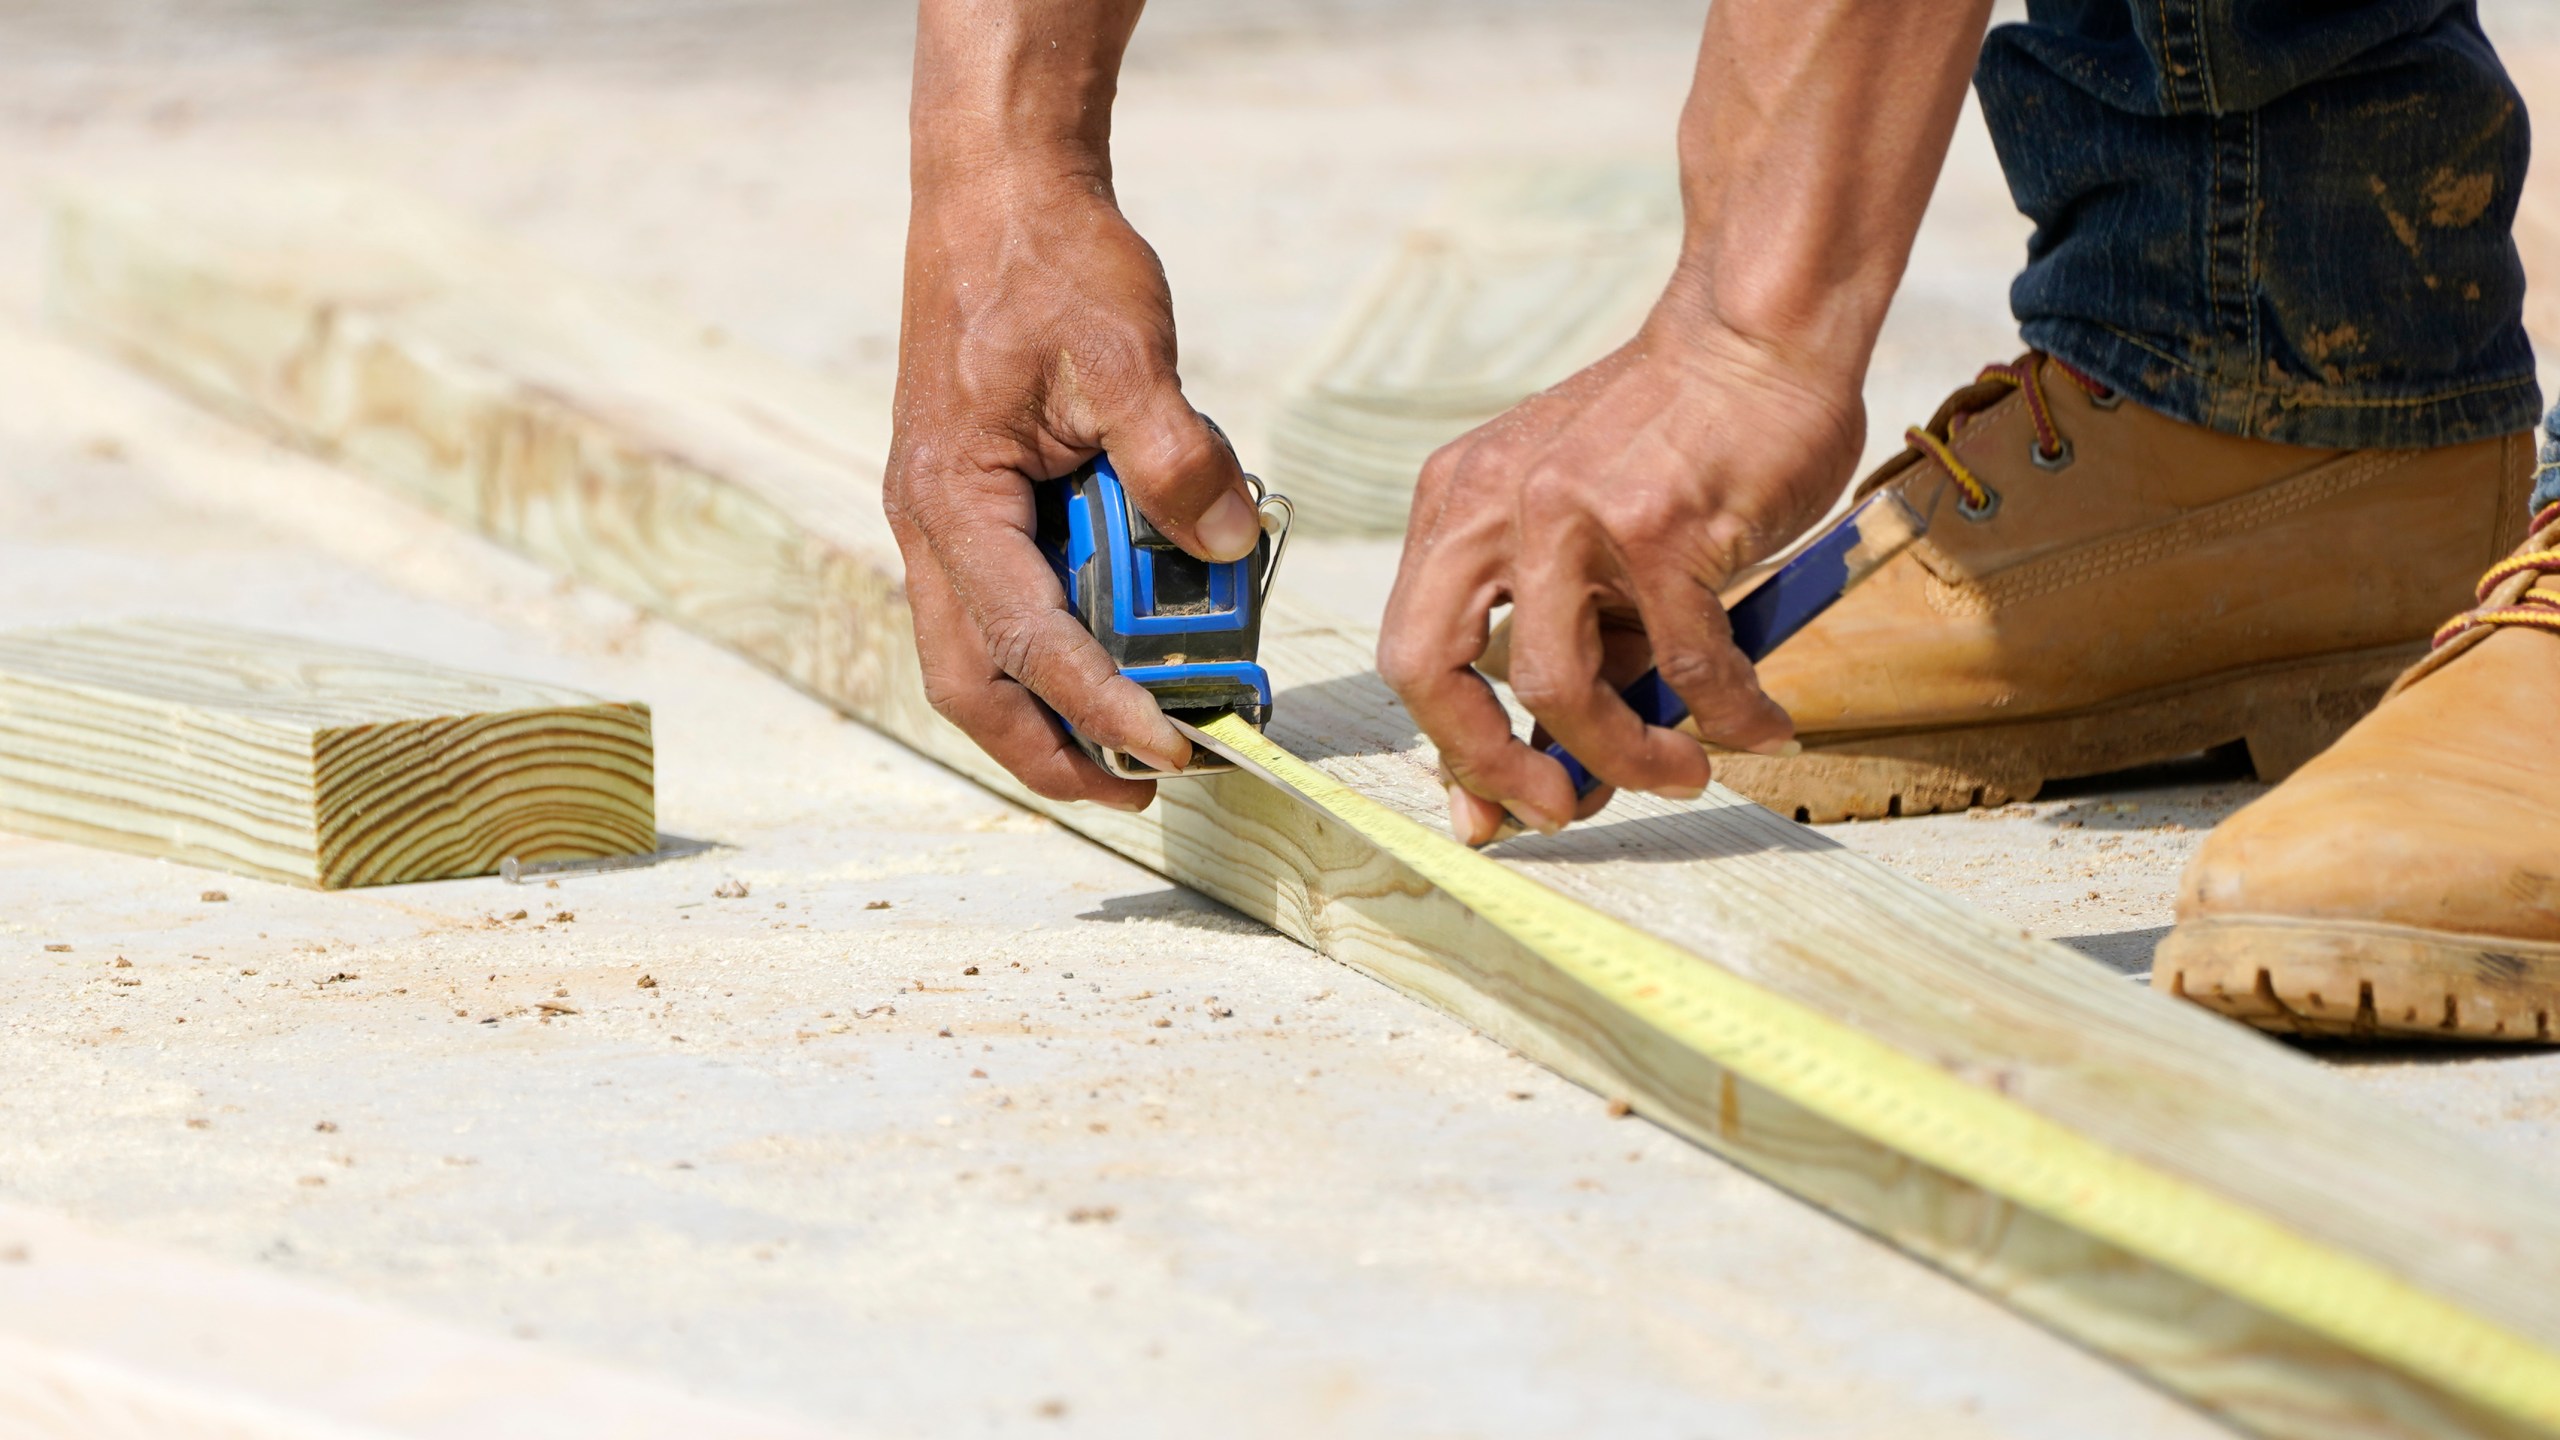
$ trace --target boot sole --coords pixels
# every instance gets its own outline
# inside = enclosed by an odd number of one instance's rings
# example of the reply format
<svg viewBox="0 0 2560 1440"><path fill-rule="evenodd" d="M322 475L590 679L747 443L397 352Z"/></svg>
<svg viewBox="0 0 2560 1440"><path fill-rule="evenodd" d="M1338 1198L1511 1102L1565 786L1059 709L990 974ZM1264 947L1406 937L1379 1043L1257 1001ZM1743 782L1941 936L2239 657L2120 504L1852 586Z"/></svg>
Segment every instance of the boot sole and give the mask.
<svg viewBox="0 0 2560 1440"><path fill-rule="evenodd" d="M1807 823L1940 813L2034 798L2046 783L2170 760L2237 741L2245 742L2257 777L2272 784L2318 753L2375 706L2399 674L2426 651L2423 641L2226 672L2072 712L1985 725L1803 736L1804 753L1783 759L1716 751L1715 778L1769 809Z"/></svg>
<svg viewBox="0 0 2560 1440"><path fill-rule="evenodd" d="M2181 924L2163 941L2155 957L2151 986L2264 1030L2305 1037L2551 1043L2560 1013L2560 943L2444 932L2375 923L2247 917L2215 917Z"/></svg>

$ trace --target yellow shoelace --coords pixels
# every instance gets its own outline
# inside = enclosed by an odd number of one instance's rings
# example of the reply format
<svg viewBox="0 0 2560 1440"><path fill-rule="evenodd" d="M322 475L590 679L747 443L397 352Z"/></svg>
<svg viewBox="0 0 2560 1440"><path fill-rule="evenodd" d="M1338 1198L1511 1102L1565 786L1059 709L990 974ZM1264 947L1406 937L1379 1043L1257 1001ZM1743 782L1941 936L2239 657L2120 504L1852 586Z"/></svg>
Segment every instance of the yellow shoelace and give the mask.
<svg viewBox="0 0 2560 1440"><path fill-rule="evenodd" d="M2560 541L2560 502L2539 511L2532 524L2534 541L2542 543L2497 563L2486 572L2475 591L2479 607L2453 618L2437 631L2432 642L2438 648L2469 630L2502 625L2526 626L2560 633L2560 596L2544 592L2548 581L2551 590L2560 591L2560 547L2550 542ZM2533 577L2524 584L2514 583L2521 577Z"/></svg>
<svg viewBox="0 0 2560 1440"><path fill-rule="evenodd" d="M1977 375L1974 384L1996 383L2022 391L2037 439L2035 456L2039 463L2056 470L2071 460L2070 444L2055 422L2042 380L2043 365L2049 361L2095 400L2112 402L2115 391L2044 352L2031 352L2019 362L1988 365ZM1998 496L1956 455L1952 444L1971 411L1950 417L1943 436L1917 425L1905 430L1907 444L1936 460L1948 473L1964 497L1964 512L1976 519L1986 518Z"/></svg>

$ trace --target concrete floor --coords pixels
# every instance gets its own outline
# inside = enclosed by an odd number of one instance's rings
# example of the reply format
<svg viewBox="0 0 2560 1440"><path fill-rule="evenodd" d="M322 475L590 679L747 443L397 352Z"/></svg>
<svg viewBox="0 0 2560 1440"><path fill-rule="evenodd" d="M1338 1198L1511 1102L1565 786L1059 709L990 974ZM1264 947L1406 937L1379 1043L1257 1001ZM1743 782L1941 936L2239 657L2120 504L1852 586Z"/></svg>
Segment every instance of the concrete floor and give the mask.
<svg viewBox="0 0 2560 1440"><path fill-rule="evenodd" d="M290 165L360 170L421 188L752 341L869 385L891 365L902 213L905 32L894 7L788 1L333 8L245 0L36 0L0 56L0 577L0 624L172 611L290 629L647 699L659 708L662 825L710 848L652 869L523 890L487 880L325 897L0 836L0 1192L131 1236L265 1267L869 1433L1873 1435L2178 1436L2208 1427L2134 1380L1360 978L975 791L705 645L419 517L44 338L34 314L42 186L117 164ZM1304 3L1159 5L1134 53L1121 118L1121 190L1173 276L1194 396L1254 448L1282 376L1416 206L1453 172L1518 156L1665 157L1698 7ZM2203 763L1978 815L1832 827L1842 841L2138 975L2192 845L2255 786ZM2023 233L1969 119L1870 388L1877 447L2012 341L2001 296ZM2471 1054L2350 1059L2376 1091L2560 1175L2560 1058ZM1361 612L1382 596L1392 546L1301 552L1288 583ZM2534 13L2512 6L2520 74L2560 77Z"/></svg>
<svg viewBox="0 0 2560 1440"><path fill-rule="evenodd" d="M1861 1435L2164 1436L2208 1428L2164 1398L1977 1297L1388 991L923 763L706 644L543 573L11 324L0 330L0 391L29 400L0 419L0 612L13 624L180 611L566 682L656 706L664 830L710 849L648 869L516 888L493 879L328 895L0 835L0 1194L147 1239L305 1277L871 1434L982 1434L1053 1424L1091 1435Z"/></svg>

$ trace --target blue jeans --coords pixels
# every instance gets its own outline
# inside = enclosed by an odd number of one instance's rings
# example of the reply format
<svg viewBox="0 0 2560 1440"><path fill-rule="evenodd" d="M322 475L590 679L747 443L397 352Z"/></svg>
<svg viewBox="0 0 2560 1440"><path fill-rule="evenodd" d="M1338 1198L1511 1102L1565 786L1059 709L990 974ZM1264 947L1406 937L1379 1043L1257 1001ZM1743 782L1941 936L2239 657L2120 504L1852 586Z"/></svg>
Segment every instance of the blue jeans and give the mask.
<svg viewBox="0 0 2560 1440"><path fill-rule="evenodd" d="M2037 228L2011 300L2026 339L2165 414L2222 431L2308 446L2416 448L2460 443L2531 428L2540 400L2521 316L2525 277L2510 233L2530 146L2523 102L2479 27L2474 0L2029 0L2030 21L1993 29L1975 80L2014 199ZM2560 473L2546 473L2540 502L2560 498Z"/></svg>

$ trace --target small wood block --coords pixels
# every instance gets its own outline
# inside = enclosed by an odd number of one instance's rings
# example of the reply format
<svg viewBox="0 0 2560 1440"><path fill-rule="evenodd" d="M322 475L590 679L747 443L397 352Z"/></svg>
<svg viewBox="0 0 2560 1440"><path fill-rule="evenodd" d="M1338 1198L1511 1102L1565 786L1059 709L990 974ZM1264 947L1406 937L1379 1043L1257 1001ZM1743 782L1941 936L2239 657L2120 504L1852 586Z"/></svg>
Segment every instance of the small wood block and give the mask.
<svg viewBox="0 0 2560 1440"><path fill-rule="evenodd" d="M508 855L529 862L643 854L655 848L651 712L641 703L607 701L566 688L454 670L389 655L191 622L134 621L0 634L0 828L223 868L248 875L327 889L491 874Z"/></svg>

